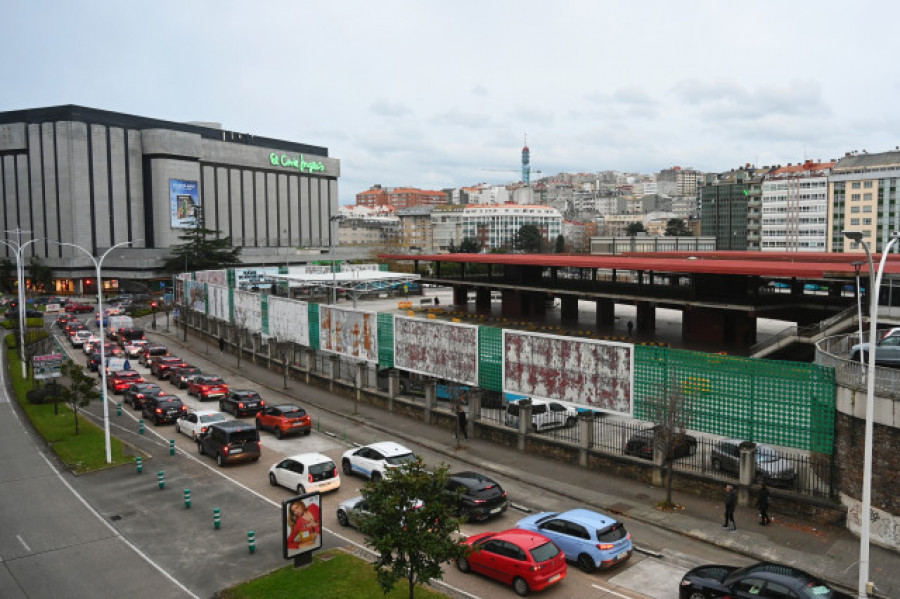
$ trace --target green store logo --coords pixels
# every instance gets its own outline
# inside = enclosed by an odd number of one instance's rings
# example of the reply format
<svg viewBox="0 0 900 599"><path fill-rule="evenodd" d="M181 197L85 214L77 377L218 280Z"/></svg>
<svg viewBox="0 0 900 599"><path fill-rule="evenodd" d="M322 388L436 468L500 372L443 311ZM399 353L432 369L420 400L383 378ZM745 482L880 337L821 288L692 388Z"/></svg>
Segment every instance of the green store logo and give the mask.
<svg viewBox="0 0 900 599"><path fill-rule="evenodd" d="M306 162L302 154L299 157L293 158L287 155L279 155L276 153L270 153L270 159L271 165L275 166L290 167L295 168L301 172L310 173L323 172L325 169L324 163L317 161Z"/></svg>

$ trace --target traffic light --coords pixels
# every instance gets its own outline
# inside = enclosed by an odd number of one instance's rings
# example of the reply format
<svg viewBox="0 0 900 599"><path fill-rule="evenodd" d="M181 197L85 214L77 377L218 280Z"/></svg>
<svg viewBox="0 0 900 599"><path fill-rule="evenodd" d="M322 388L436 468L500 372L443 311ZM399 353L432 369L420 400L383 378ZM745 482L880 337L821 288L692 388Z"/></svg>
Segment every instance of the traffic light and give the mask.
<svg viewBox="0 0 900 599"><path fill-rule="evenodd" d="M152 300L150 304L151 310L155 312L157 308L157 302Z"/></svg>

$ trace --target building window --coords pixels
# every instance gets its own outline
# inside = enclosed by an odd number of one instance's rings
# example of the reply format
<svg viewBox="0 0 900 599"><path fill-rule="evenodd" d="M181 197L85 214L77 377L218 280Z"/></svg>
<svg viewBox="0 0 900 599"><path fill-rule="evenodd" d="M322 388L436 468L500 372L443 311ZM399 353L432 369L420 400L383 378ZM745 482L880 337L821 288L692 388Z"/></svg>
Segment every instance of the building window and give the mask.
<svg viewBox="0 0 900 599"><path fill-rule="evenodd" d="M860 211L860 207L858 206L852 206L851 209L851 213L859 213ZM871 206L867 206L867 208L871 208Z"/></svg>
<svg viewBox="0 0 900 599"><path fill-rule="evenodd" d="M855 181L851 183L851 188L854 189L860 189L861 184L857 181Z"/></svg>
<svg viewBox="0 0 900 599"><path fill-rule="evenodd" d="M860 225L859 224L859 218L851 218L851 225L856 226Z"/></svg>
<svg viewBox="0 0 900 599"><path fill-rule="evenodd" d="M873 182L871 181L865 181L864 184L864 188L872 188L873 186Z"/></svg>
<svg viewBox="0 0 900 599"><path fill-rule="evenodd" d="M861 194L857 193L853 193L855 194L851 194L851 201L860 201L861 198Z"/></svg>
<svg viewBox="0 0 900 599"><path fill-rule="evenodd" d="M871 205L867 205L863 207L863 212L866 213L870 213L873 211L873 207ZM853 207L856 208L858 207Z"/></svg>
<svg viewBox="0 0 900 599"><path fill-rule="evenodd" d="M872 193L864 193L863 195L863 199L866 201L871 201L872 199Z"/></svg>

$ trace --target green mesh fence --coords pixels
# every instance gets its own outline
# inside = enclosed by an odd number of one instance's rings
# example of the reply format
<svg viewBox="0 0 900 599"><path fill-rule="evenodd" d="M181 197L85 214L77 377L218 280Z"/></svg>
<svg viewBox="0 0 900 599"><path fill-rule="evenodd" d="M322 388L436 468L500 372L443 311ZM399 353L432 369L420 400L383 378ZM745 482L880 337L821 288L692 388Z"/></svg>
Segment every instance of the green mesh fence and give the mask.
<svg viewBox="0 0 900 599"><path fill-rule="evenodd" d="M480 388L492 391L502 391L502 362L503 342L502 329L488 326L479 326L478 332L479 346L479 368L478 375Z"/></svg>
<svg viewBox="0 0 900 599"><path fill-rule="evenodd" d="M394 319L392 314L384 313L377 313L377 335L379 368L390 368L394 366Z"/></svg>
<svg viewBox="0 0 900 599"><path fill-rule="evenodd" d="M663 397L671 397L675 392L683 396L687 420L691 429L731 437L831 454L833 450L835 398L834 370L813 364L773 361L639 345L635 349L634 416L640 419L651 419L652 405Z"/></svg>
<svg viewBox="0 0 900 599"><path fill-rule="evenodd" d="M233 325L235 322L235 315L234 308L235 304L234 299L234 288L231 286L229 286L228 291L228 306L229 320ZM228 272L233 272L232 270Z"/></svg>
<svg viewBox="0 0 900 599"><path fill-rule="evenodd" d="M310 344L311 348L316 350L320 349L319 324L319 304L310 302L308 305L309 332Z"/></svg>
<svg viewBox="0 0 900 599"><path fill-rule="evenodd" d="M260 298L261 319L261 323L262 333L267 337L270 333L268 311L268 302L269 296L263 293Z"/></svg>

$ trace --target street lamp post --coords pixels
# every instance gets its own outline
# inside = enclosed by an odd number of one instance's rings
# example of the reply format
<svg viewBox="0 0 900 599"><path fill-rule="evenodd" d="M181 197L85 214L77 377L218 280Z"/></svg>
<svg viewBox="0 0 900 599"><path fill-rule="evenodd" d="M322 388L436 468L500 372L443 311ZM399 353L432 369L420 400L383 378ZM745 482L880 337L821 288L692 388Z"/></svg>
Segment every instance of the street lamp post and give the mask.
<svg viewBox="0 0 900 599"><path fill-rule="evenodd" d="M101 273L102 264L107 255L117 248L134 243L136 241L125 241L114 245L106 250L99 258L95 258L89 251L76 244L64 242L53 242L63 246L68 246L81 250L91 259L95 266L98 301L97 309L100 344L101 389L103 409L105 446L106 458L107 463L112 463L108 405L106 364L103 319L103 293Z"/></svg>
<svg viewBox="0 0 900 599"><path fill-rule="evenodd" d="M900 232L891 233L891 239L883 249L876 277L870 249L861 231L842 231L843 235L848 239L862 245L868 262L870 291L868 361L864 450L864 461L862 491L862 506L860 514L860 555L859 562L858 595L861 599L866 598L871 587L869 582L870 550L871 498L872 476L872 457L874 426L874 394L877 318L879 294L884 267L891 248L900 238Z"/></svg>
<svg viewBox="0 0 900 599"><path fill-rule="evenodd" d="M329 234L330 250L332 262L332 277L333 281L332 290L332 304L336 306L337 300L336 265L335 247L334 238L334 232L332 227L330 227ZM343 219L343 215L333 215L329 217L329 223L340 223Z"/></svg>
<svg viewBox="0 0 900 599"><path fill-rule="evenodd" d="M851 264L854 267L856 276L856 292L858 308L858 320L859 332L858 343L862 344L863 340L862 303L860 281L860 267L866 263L860 261L856 261ZM863 362L864 362L863 354L861 351L859 357L861 366L864 366Z"/></svg>
<svg viewBox="0 0 900 599"><path fill-rule="evenodd" d="M25 291L23 255L25 248L38 241L44 240L44 238L39 238L20 243L13 244L13 242L4 241L0 241L1 243L14 251L16 256L18 287L18 306L20 349L21 354L20 358L22 366L22 377L24 380L27 376L27 361L25 353L25 339L24 335L25 327Z"/></svg>

